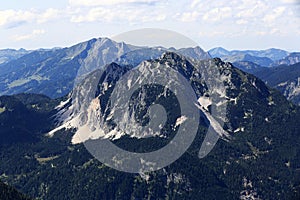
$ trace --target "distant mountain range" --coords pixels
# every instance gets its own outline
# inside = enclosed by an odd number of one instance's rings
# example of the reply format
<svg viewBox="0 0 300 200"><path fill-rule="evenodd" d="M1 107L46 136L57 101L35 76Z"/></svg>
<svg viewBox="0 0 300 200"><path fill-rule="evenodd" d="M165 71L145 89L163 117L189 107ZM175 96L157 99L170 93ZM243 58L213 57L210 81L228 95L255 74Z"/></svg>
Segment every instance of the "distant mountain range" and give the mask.
<svg viewBox="0 0 300 200"><path fill-rule="evenodd" d="M264 67L269 67L276 66L282 64L294 64L300 61L299 57L300 53L296 52L291 53L280 49L275 49L275 48L264 50L235 50L229 51L221 47L217 47L210 50L209 49L209 54L213 57L218 57L225 61L233 63L238 62L251 62L257 65Z"/></svg>
<svg viewBox="0 0 300 200"><path fill-rule="evenodd" d="M31 52L32 51L30 51L23 49L16 50L14 49L2 49L4 50L0 50L0 66L11 61L19 58Z"/></svg>
<svg viewBox="0 0 300 200"><path fill-rule="evenodd" d="M281 59L289 55L289 52L285 51L286 50L277 49L273 48L265 50L234 50L230 51L225 49L221 47L210 49L209 52L212 57L219 57L221 58L225 56L242 55L248 55L256 57L263 57L268 58L274 61Z"/></svg>
<svg viewBox="0 0 300 200"><path fill-rule="evenodd" d="M71 91L74 85L75 79L77 75L83 75L92 71L114 60L121 55L136 48L124 43L117 43L109 39L103 38L105 39L95 39L75 45L69 48L54 49L46 50L40 50L34 51L1 66L0 69L0 94L15 94L24 92L44 94L54 98L65 95Z"/></svg>
<svg viewBox="0 0 300 200"><path fill-rule="evenodd" d="M33 93L44 94L53 98L64 96L70 92L74 86L76 78L80 79L81 77L114 61L125 64L129 62L135 66L144 60L158 58L164 52L168 50L164 48L149 48L133 46L123 43L118 43L107 38L99 38L81 43L68 48L58 48L47 50L43 50L30 51L20 50L25 55L18 54L15 57L16 52L11 50L2 50L13 57L11 61L7 62L0 66L0 95L25 93ZM170 51L174 51L184 55L198 59L210 58L210 56L199 47L175 50L170 48Z"/></svg>
<svg viewBox="0 0 300 200"><path fill-rule="evenodd" d="M220 47L212 49L207 53L199 47L179 49L169 49L162 47L151 48L143 47L139 47L123 43L116 42L107 38L100 38L80 43L68 48L41 49L33 51L29 51L24 49L16 50L8 49L4 50L0 50L0 95L8 95L22 93L34 93L43 94L53 98L61 97L69 93L73 88L76 83L76 79L81 80L85 75L110 63L115 62L122 65L131 65L135 66L144 60L159 58L165 51L172 51L197 60L206 59L213 57L219 57L224 61L233 63L233 65L246 72L262 77L259 73L260 69L265 67L272 68L281 65L293 65L300 62L300 53L296 52L291 53L280 49L254 50L235 50L229 51ZM290 100L297 104L300 104L297 88L297 82L294 76L289 77L285 74L285 81L280 83L288 82L284 90L282 86L278 87L272 83L270 86L277 88ZM268 84L273 81L264 79ZM264 74L269 70L263 69Z"/></svg>

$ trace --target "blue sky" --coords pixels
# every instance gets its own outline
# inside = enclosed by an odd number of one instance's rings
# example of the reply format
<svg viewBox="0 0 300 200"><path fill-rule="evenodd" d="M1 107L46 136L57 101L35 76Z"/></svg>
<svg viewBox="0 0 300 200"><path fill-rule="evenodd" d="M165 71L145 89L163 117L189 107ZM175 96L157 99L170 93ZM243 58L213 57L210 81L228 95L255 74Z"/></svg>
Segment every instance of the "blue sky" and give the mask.
<svg viewBox="0 0 300 200"><path fill-rule="evenodd" d="M199 46L207 50L214 47L220 46L230 49L265 49L273 47L285 49L291 51L300 51L300 3L296 0L173 0L65 0L56 1L44 0L11 0L1 2L0 11L0 49L9 48L21 48L31 49L69 46L96 37L111 37L127 31L143 28L155 28L166 29L178 32L197 42Z"/></svg>

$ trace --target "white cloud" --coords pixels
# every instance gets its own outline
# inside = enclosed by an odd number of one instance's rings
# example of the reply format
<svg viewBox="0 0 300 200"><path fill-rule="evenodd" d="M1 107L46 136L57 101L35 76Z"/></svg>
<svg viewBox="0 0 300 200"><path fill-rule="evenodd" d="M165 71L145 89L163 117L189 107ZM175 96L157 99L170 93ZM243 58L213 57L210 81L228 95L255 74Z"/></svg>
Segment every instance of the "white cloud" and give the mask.
<svg viewBox="0 0 300 200"><path fill-rule="evenodd" d="M70 18L71 22L79 23L90 22L112 22L123 23L138 24L146 22L157 22L164 21L172 12L172 10L166 11L169 8L165 6L169 3L167 1L151 0L69 0L69 6L77 11L70 14ZM154 10L152 6L156 6Z"/></svg>
<svg viewBox="0 0 300 200"><path fill-rule="evenodd" d="M4 10L0 11L0 26L5 26L9 28L16 26L22 23L33 21L35 17L35 14L31 11L14 10L10 9L11 10Z"/></svg>
<svg viewBox="0 0 300 200"><path fill-rule="evenodd" d="M250 23L246 20L244 19L240 19L235 22L239 25L244 25Z"/></svg>
<svg viewBox="0 0 300 200"><path fill-rule="evenodd" d="M121 24L138 25L142 25L146 22L153 22L159 24L159 22L166 24L170 22L169 24L175 23L182 24L176 26L189 27L187 26L197 27L201 27L202 31L199 36L218 37L231 37L250 36L283 35L282 27L285 27L295 34L297 27L290 24L295 24L295 19L296 13L291 10L294 5L290 4L295 0L277 0L273 1L251 0L196 0L176 1L169 0L164 4L157 0L105 0L101 1L95 0L69 0L69 5L77 11L70 16L72 22L80 23L89 22L105 22Z"/></svg>
<svg viewBox="0 0 300 200"><path fill-rule="evenodd" d="M186 12L181 14L177 14L180 16L180 20L184 22L190 22L195 21L199 18L200 14L196 11L192 11L194 12Z"/></svg>
<svg viewBox="0 0 300 200"><path fill-rule="evenodd" d="M226 33L223 31L201 31L200 33L199 31L199 36L202 37L209 37L224 36Z"/></svg>
<svg viewBox="0 0 300 200"><path fill-rule="evenodd" d="M264 36L268 34L268 32L264 31L257 31L256 30L255 35L260 36Z"/></svg>
<svg viewBox="0 0 300 200"><path fill-rule="evenodd" d="M45 30L41 29L36 29L38 30L33 30L32 33L24 35L16 35L12 37L14 38L11 38L15 41L19 41L28 40L35 38L40 35L42 35L46 33Z"/></svg>
<svg viewBox="0 0 300 200"><path fill-rule="evenodd" d="M280 0L282 3L291 4L297 3L297 0Z"/></svg>
<svg viewBox="0 0 300 200"><path fill-rule="evenodd" d="M237 13L236 16L237 17L247 20L259 19L268 12L269 12L270 6L266 2L258 0L243 0L241 5L236 5L234 12Z"/></svg>
<svg viewBox="0 0 300 200"><path fill-rule="evenodd" d="M69 4L72 6L106 6L120 4L149 4L158 2L160 0L69 0Z"/></svg>
<svg viewBox="0 0 300 200"><path fill-rule="evenodd" d="M286 7L280 6L282 7L278 7L274 9L273 10L272 12L266 15L265 16L263 19L264 22L269 23L275 22L276 19L282 16L282 13L283 15L286 9Z"/></svg>
<svg viewBox="0 0 300 200"><path fill-rule="evenodd" d="M71 22L77 23L90 22L123 22L138 23L160 21L166 20L167 15L159 11L156 11L148 12L146 8L136 9L129 7L119 7L115 8L105 7L95 7L97 8L85 9L80 9L76 12L78 13L73 13L71 17ZM116 9L118 10L116 13Z"/></svg>
<svg viewBox="0 0 300 200"><path fill-rule="evenodd" d="M78 31L73 38L81 38L85 39L99 35L99 31L99 27L106 27L100 33L106 36L116 34L116 31L127 30L131 28L158 27L179 31L190 36L202 37L217 38L250 37L263 36L281 36L285 37L299 35L300 23L300 4L293 4L299 0L275 0L273 1L261 0L169 0L165 1L157 0L67 0L65 7L58 9L51 8L39 9L29 9L23 10L13 9L0 11L0 29L5 29L4 33L9 37L16 35L12 38L19 41L39 36L44 32L19 32L23 30L30 30L35 29L29 27L40 27L41 29L48 26L63 32L67 35L78 26L84 26L88 31L82 32ZM28 28L7 29L23 25ZM63 42L69 40L64 38ZM54 33L52 37L57 37ZM70 27L67 27L69 22Z"/></svg>
<svg viewBox="0 0 300 200"><path fill-rule="evenodd" d="M37 22L40 23L44 23L48 21L51 21L57 19L62 15L62 11L61 11L57 9L50 8L48 9L43 13L39 14L39 16L37 18Z"/></svg>
<svg viewBox="0 0 300 200"><path fill-rule="evenodd" d="M270 34L280 34L281 33L280 29L276 28L274 28L270 30Z"/></svg>
<svg viewBox="0 0 300 200"><path fill-rule="evenodd" d="M200 2L199 0L193 0L191 4L191 8L193 8L197 6Z"/></svg>
<svg viewBox="0 0 300 200"><path fill-rule="evenodd" d="M202 19L206 21L212 21L214 22L223 20L232 16L231 11L232 13L232 8L228 7L224 7L220 8L215 8L209 11L203 15Z"/></svg>
<svg viewBox="0 0 300 200"><path fill-rule="evenodd" d="M110 11L109 9L101 8L95 8L90 10L85 14L80 13L79 15L76 14L71 17L71 21L74 22L78 23L85 22L90 22L103 20L106 21L110 21L115 17L115 13Z"/></svg>
<svg viewBox="0 0 300 200"><path fill-rule="evenodd" d="M44 23L53 20L57 19L62 11L57 10L57 9L50 8L44 11L32 10L34 9L28 10L12 10L14 9L4 10L0 11L0 26L3 26L7 28L11 28L19 26L26 23Z"/></svg>

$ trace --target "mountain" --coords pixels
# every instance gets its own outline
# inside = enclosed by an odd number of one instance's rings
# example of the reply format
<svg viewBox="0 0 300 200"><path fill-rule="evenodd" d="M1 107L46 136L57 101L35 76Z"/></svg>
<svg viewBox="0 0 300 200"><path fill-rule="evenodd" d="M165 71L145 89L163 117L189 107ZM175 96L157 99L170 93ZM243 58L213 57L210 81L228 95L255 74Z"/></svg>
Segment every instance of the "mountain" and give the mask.
<svg viewBox="0 0 300 200"><path fill-rule="evenodd" d="M158 47L160 48L146 48L134 50L128 52L122 55L114 61L117 63L121 65L131 65L136 66L145 60L156 59L160 57L166 50L166 48L162 48ZM108 62L107 64L109 64Z"/></svg>
<svg viewBox="0 0 300 200"><path fill-rule="evenodd" d="M289 52L280 49L270 48L272 49L262 50L235 50L229 51L221 47L217 47L210 50L209 49L209 54L213 57L217 57L222 58L225 56L241 55L245 55L247 54L254 57L262 57L271 59L272 61L276 61L284 58L289 55Z"/></svg>
<svg viewBox="0 0 300 200"><path fill-rule="evenodd" d="M284 58L277 61L275 66L278 65L292 65L300 62L300 54L299 52L295 52L290 54Z"/></svg>
<svg viewBox="0 0 300 200"><path fill-rule="evenodd" d="M286 51L280 49L270 48L272 49L262 50L235 50L229 51L221 47L217 47L210 50L209 49L209 54L213 57L218 57L225 61L232 62L251 62L255 64L259 65L263 67L275 67L279 65L291 65L300 62L300 53L298 52L292 52L290 53Z"/></svg>
<svg viewBox="0 0 300 200"><path fill-rule="evenodd" d="M140 64L141 69L151 69L166 64L186 78L194 90L199 101L199 107L198 111L201 115L197 134L194 141L187 151L174 163L158 171L138 174L121 172L108 167L101 163L90 154L81 142L71 143L78 130L68 126L56 131L50 136L45 134L53 129L54 122L58 122L53 113L69 115L68 110L72 110L69 98L84 97L84 93L73 91L77 96L69 95L61 99L53 100L39 96L25 94L20 97L14 96L4 97L12 100L2 100L1 111L2 120L15 122L15 126L7 126L7 133L16 137L14 127L21 127L25 130L30 128L38 140L14 142L9 145L0 143L1 155L0 171L4 180L29 195L41 199L200 199L298 199L300 190L300 164L300 149L299 127L300 111L298 107L288 102L279 92L268 87L259 79L236 68L232 64L223 62L219 59L211 59L194 62L173 52L169 52L156 59L145 61ZM94 94L92 103L83 101L90 109L99 109L100 117L105 117L105 108L115 107L107 102L119 78L129 70L134 70L133 65L122 66L114 62L103 67L104 73L96 81L97 86ZM118 146L129 151L138 152L143 148L153 150L165 145L172 137L172 132L167 131L164 138L153 137L144 139L137 137L128 138L124 135L118 138L112 137L111 141ZM222 135L214 148L205 158L199 159L199 149L210 126L217 130L216 125L223 122L222 127L230 136ZM178 113L178 108L171 92L168 101L160 101L166 108L166 114L171 117L166 125L165 130L170 130ZM133 94L133 102L139 96L147 106L153 101L160 100L162 89L154 85L152 93L148 93L145 87L141 92L145 91L144 95ZM36 125L43 124L38 130L32 129L33 124L22 123L26 118L27 109L20 109L19 120L8 114L14 110L14 105L32 110L31 116L36 116ZM99 71L99 69L89 75L84 81L88 86ZM137 106L137 118L145 116L144 107ZM215 115L215 122L211 116L214 111L219 111L220 115ZM220 108L227 104L226 112ZM40 103L37 110L36 105L35 99ZM17 98L19 104L12 104ZM211 82L205 76L213 78ZM219 83L223 83L225 87L220 87ZM49 124L44 124L44 120L48 120ZM211 76L218 73L222 76ZM96 106L99 101L100 107Z"/></svg>
<svg viewBox="0 0 300 200"><path fill-rule="evenodd" d="M223 55L222 60L233 63L236 62L251 62L257 65L264 67L268 67L273 64L273 61L269 58L265 57L261 57L253 56L249 54L232 54L234 55L224 56Z"/></svg>
<svg viewBox="0 0 300 200"><path fill-rule="evenodd" d="M280 49L270 48L272 49L262 50L255 51L255 50L236 51L232 51L233 54L240 53L238 52L243 52L250 55L257 57L265 57L270 59L274 61L278 60L287 56L288 56L289 52Z"/></svg>
<svg viewBox="0 0 300 200"><path fill-rule="evenodd" d="M158 59L164 53L169 51L170 52L174 52L178 54L182 55L191 59L200 60L210 59L211 58L209 54L199 47L197 46L198 47L190 48L173 49L169 49L162 47L146 48L136 49L138 50L133 50L122 55L114 61L116 63L123 66L124 65L129 65L136 66L142 62L142 61L154 59Z"/></svg>
<svg viewBox="0 0 300 200"><path fill-rule="evenodd" d="M277 89L289 100L293 102L298 105L300 105L299 86L300 88L299 77L299 72L300 54L297 52L289 53L285 51L277 49L271 49L263 51L228 51L222 48L216 48L209 50L210 54L217 57L221 57L225 61L232 62L234 66L246 72L253 74L258 77L265 81L270 86Z"/></svg>
<svg viewBox="0 0 300 200"><path fill-rule="evenodd" d="M44 94L53 98L64 96L70 92L74 86L76 77L79 78L84 75L113 61L121 55L137 48L133 46L115 42L107 38L100 38L81 43L68 48L44 50L39 50L29 53L24 56L5 64L0 67L0 95L23 93L35 93Z"/></svg>
<svg viewBox="0 0 300 200"><path fill-rule="evenodd" d="M261 66L252 62L248 61L239 61L231 63L236 67L242 70L243 71L250 73L252 73L252 72L257 70L258 69L262 68Z"/></svg>
<svg viewBox="0 0 300 200"><path fill-rule="evenodd" d="M136 65L129 65L123 66L113 63L106 66L106 69L103 73L105 77L101 76L102 71L101 69L97 70L88 76L88 78L73 91L72 102L76 102L73 104L59 112L70 113L71 116L62 115L67 119L60 128L71 127L79 129L82 124L80 125L76 123L78 115L85 118L86 114L89 118L98 119L98 117L94 116L95 112L89 113L83 113L90 108L88 103L86 106L85 102L93 101L98 104L97 100L92 100L95 96L99 96L100 101L106 102L110 95L110 93L115 86L120 77L131 70L135 69ZM121 84L123 88L122 89L127 92L139 85L143 80L160 81L164 79L168 70L164 72L170 64L174 69L174 70L179 72L186 78L191 80L195 79L198 80L191 83L196 91L196 93L204 95L206 89L199 83L200 81L204 82L205 78L199 79L199 70L202 68L204 74L209 69L203 69L211 65L212 60L201 60L197 59L192 61L189 56L187 60L184 56L171 52L165 52L158 59L146 60L138 65L139 70L147 74L147 76L143 79L137 76L128 77L128 82ZM118 110L118 106L117 102L122 98L118 97L118 101L112 104L115 105L107 109L106 105L101 105L99 109L103 114L107 110ZM105 118L101 119L102 121L91 121L87 123L101 129L108 128L104 126ZM222 87L215 83L214 88L220 92L213 95L220 97L225 95ZM164 84L168 85L172 85L172 82L177 78L170 75ZM79 133L74 136L72 141L75 143L81 142L82 137L78 137ZM112 138L118 138L124 134L114 131L113 135L108 136ZM148 105L149 103L145 98L139 98L143 105ZM153 73L152 68L156 68L157 66L161 67L158 74ZM189 94L185 94L185 101L190 101ZM97 90L95 92L91 86L97 86ZM211 68L211 72L206 73L213 73L216 69ZM197 69L190 62L194 63L199 68ZM99 79L102 81L98 83L94 81ZM152 98L152 102L159 101ZM132 111L132 115L135 115L136 111ZM220 81L216 79L214 80L216 83ZM182 90L188 91L187 87ZM215 76L215 74L210 74L210 76ZM94 91L91 95L89 91ZM99 128L97 124L102 124ZM56 132L51 132L51 135ZM181 52L185 53L183 49ZM129 83L130 87L127 87ZM77 103L79 102L83 102L85 103ZM170 104L167 106L171 106L171 102ZM81 112L83 108L84 112ZM124 102L120 104L126 103Z"/></svg>
<svg viewBox="0 0 300 200"><path fill-rule="evenodd" d="M22 194L18 192L18 191L11 187L5 184L0 181L0 196L1 200L29 200L29 198Z"/></svg>
<svg viewBox="0 0 300 200"><path fill-rule="evenodd" d="M209 59L212 57L209 55L210 54L206 52L198 46L194 48L183 48L173 51L176 53L180 55L182 55L188 58L194 59L197 60L204 60Z"/></svg>
<svg viewBox="0 0 300 200"><path fill-rule="evenodd" d="M118 43L107 38L99 38L78 44L68 48L42 49L30 52L21 57L4 64L0 68L0 95L8 95L22 93L34 93L43 94L53 98L61 97L69 93L73 88L85 75L114 61L124 64L128 63L136 65L144 60L157 58L168 49L162 48L156 48L138 47L123 43ZM207 59L211 57L199 47L194 48L174 49L174 51L190 57L194 59Z"/></svg>
<svg viewBox="0 0 300 200"><path fill-rule="evenodd" d="M295 63L297 64L287 65L281 65L276 67L253 70L252 73L263 80L269 85L274 88L278 89L282 94L287 97L287 99L293 102L298 105L300 105L300 63Z"/></svg>
<svg viewBox="0 0 300 200"><path fill-rule="evenodd" d="M53 100L51 102L50 98L42 95L24 94L19 94L12 97L8 96L1 96L0 99L0 130L0 144L4 144L21 143L25 141L30 142L34 142L38 140L38 136L39 132L43 132L47 131L47 127L51 124L49 118L55 113L51 112L54 108L52 105L57 101Z"/></svg>
<svg viewBox="0 0 300 200"><path fill-rule="evenodd" d="M11 61L19 58L31 52L32 51L30 51L23 49L16 50L12 49L3 49L1 50L0 51L0 66Z"/></svg>
<svg viewBox="0 0 300 200"><path fill-rule="evenodd" d="M213 57L217 57L222 58L223 56L227 56L231 54L231 52L221 47L218 47L214 48L208 51L212 58Z"/></svg>

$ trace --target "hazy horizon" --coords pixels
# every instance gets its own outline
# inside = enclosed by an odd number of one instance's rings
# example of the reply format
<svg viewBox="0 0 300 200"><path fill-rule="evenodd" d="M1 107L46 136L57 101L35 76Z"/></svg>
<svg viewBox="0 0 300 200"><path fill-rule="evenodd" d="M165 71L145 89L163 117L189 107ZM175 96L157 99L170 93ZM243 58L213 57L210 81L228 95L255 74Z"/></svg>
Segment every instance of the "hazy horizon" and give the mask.
<svg viewBox="0 0 300 200"><path fill-rule="evenodd" d="M171 30L190 38L206 51L215 47L222 47L229 50L241 50L246 49L257 50L273 48L283 49L289 51L299 51L300 42L299 38L300 34L300 5L297 0L278 0L274 1L250 0L237 1L197 0L180 1L170 0L166 1L150 0L104 0L100 1L94 0L64 0L57 2L47 0L40 2L36 0L30 0L22 1L12 0L2 2L0 13L0 24L1 36L0 49L10 48L15 49L23 48L30 49L61 47L67 47L93 38L106 37L111 38L116 35L129 31L146 28L157 28Z"/></svg>

